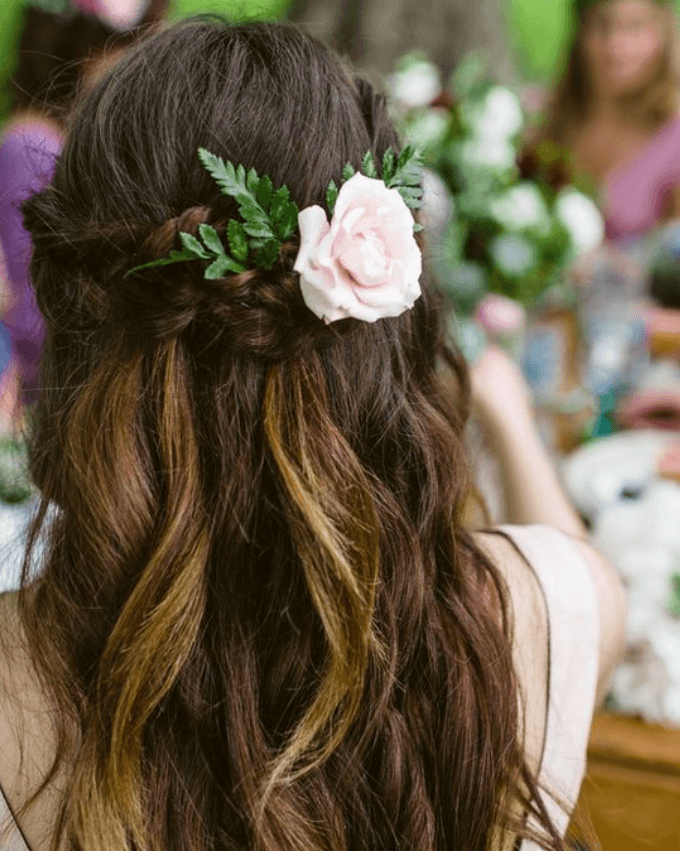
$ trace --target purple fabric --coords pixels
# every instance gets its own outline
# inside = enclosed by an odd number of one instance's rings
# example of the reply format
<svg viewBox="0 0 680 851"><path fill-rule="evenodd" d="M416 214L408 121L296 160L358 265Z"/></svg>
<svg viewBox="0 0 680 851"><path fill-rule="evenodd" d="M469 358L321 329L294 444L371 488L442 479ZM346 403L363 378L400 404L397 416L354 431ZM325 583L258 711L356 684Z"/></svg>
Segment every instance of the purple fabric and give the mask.
<svg viewBox="0 0 680 851"><path fill-rule="evenodd" d="M31 249L30 237L24 229L21 208L22 202L45 187L52 178L62 139L51 126L36 121L15 126L7 132L0 147L0 244L7 269L12 303L3 321L10 332L12 355L18 365L26 399L30 400L38 385L38 362L44 336L43 321L36 304L29 276Z"/></svg>
<svg viewBox="0 0 680 851"><path fill-rule="evenodd" d="M606 180L604 198L606 237L612 242L624 245L636 241L652 229L663 217L670 192L680 185L680 116L676 116L659 130L636 158L613 171Z"/></svg>

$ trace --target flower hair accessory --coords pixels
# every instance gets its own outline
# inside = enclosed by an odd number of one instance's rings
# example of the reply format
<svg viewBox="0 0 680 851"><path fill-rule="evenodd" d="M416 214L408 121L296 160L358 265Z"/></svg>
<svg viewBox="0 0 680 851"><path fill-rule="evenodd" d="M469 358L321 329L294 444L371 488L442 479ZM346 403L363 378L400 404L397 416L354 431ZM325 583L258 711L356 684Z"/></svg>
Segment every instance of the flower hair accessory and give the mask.
<svg viewBox="0 0 680 851"><path fill-rule="evenodd" d="M380 179L372 152L364 155L360 173L347 164L340 187L332 180L325 195L330 221L325 210L317 205L299 211L285 185L275 191L270 178L225 161L200 148L199 159L225 195L237 201L240 220L230 219L227 228L227 246L214 228L206 224L199 225L197 237L185 232L178 233L183 249L172 251L169 256L134 268L127 275L146 269L195 260L209 261L203 276L210 281L246 271L249 265L270 270L278 260L282 245L300 231L300 248L293 268L300 274L300 290L307 307L327 324L350 316L368 322L400 314L412 307L421 293L422 255L413 234L422 227L414 222L410 209L418 209L422 201L422 157L416 148L408 145L399 156L390 148L383 157Z"/></svg>

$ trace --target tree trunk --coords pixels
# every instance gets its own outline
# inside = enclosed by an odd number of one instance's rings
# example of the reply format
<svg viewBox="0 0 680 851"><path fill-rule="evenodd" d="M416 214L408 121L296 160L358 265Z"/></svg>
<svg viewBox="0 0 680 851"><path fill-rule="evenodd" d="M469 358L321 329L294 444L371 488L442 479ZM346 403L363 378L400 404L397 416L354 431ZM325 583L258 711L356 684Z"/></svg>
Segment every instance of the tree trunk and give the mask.
<svg viewBox="0 0 680 851"><path fill-rule="evenodd" d="M413 49L422 49L447 77L466 53L473 49L482 49L488 55L491 74L501 82L510 82L514 77L508 26L502 11L508 5L501 0L362 0L292 0L290 17L302 23L309 32L334 46L359 68L384 74L389 73L400 56Z"/></svg>

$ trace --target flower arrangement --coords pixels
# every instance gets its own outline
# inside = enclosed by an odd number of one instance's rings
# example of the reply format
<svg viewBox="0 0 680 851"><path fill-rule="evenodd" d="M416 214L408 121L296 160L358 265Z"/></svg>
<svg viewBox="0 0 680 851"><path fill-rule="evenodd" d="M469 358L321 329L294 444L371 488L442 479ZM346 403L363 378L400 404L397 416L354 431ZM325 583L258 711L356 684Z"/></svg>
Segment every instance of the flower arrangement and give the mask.
<svg viewBox="0 0 680 851"><path fill-rule="evenodd" d="M421 217L430 236L431 263L442 289L450 298L459 314L472 315L479 301L491 292L509 297L526 306L535 302L545 290L564 281L564 269L580 254L600 244L604 234L603 219L593 199L593 187L575 174L568 156L549 142L527 143L531 124L518 96L508 88L492 83L482 60L473 54L463 61L447 86L443 86L437 69L423 54L413 53L403 57L388 82L396 118L407 140L423 148L427 170L424 181L425 194Z"/></svg>

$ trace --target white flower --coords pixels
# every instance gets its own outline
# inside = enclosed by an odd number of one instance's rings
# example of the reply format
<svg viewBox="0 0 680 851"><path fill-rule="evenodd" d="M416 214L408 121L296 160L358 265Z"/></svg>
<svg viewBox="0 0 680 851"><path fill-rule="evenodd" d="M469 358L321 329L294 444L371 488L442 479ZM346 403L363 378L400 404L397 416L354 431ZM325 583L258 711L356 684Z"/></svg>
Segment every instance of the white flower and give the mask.
<svg viewBox="0 0 680 851"><path fill-rule="evenodd" d="M523 127L524 121L521 103L518 97L508 89L500 86L495 86L489 90L482 102L477 107L473 108L468 119L476 136L484 138L490 138L507 141L517 135Z"/></svg>
<svg viewBox="0 0 680 851"><path fill-rule="evenodd" d="M550 226L550 216L544 200L538 188L532 182L526 181L510 188L492 202L490 206L490 212L497 222L509 231L518 231L528 228L535 228L546 232Z"/></svg>
<svg viewBox="0 0 680 851"><path fill-rule="evenodd" d="M595 248L600 245L604 237L604 220L596 204L588 197L571 187L567 187L561 191L555 203L554 212L559 221L564 225L570 236L572 244L572 255L575 256Z"/></svg>
<svg viewBox="0 0 680 851"><path fill-rule="evenodd" d="M441 90L441 80L438 68L433 63L423 60L416 60L404 70L391 75L388 79L388 88L393 98L406 108L415 108L427 106L437 97Z"/></svg>
<svg viewBox="0 0 680 851"><path fill-rule="evenodd" d="M449 116L447 110L436 108L432 108L416 116L408 125L407 135L410 142L423 147L432 147L441 142L447 130L449 123Z"/></svg>
<svg viewBox="0 0 680 851"><path fill-rule="evenodd" d="M384 317L397 316L412 307L421 293L419 281L422 269L422 255L414 237L412 215L398 191L387 188L383 181L356 174L341 187L330 224L323 209L316 205L300 211L299 218L301 244L294 268L300 275L300 285L303 299L311 311L327 324L350 316L370 323Z"/></svg>
<svg viewBox="0 0 680 851"><path fill-rule="evenodd" d="M452 196L446 184L438 174L429 169L424 169L423 176L423 198L420 210L420 221L427 230L433 233L441 233L448 223L453 213L454 205Z"/></svg>
<svg viewBox="0 0 680 851"><path fill-rule="evenodd" d="M472 136L463 144L461 154L463 161L468 165L501 171L506 171L514 166L516 158L515 149L510 143L501 139Z"/></svg>
<svg viewBox="0 0 680 851"><path fill-rule="evenodd" d="M496 265L503 273L510 276L521 277L525 275L535 267L539 259L537 249L530 241L520 235L503 234L494 238L490 244L490 249Z"/></svg>

